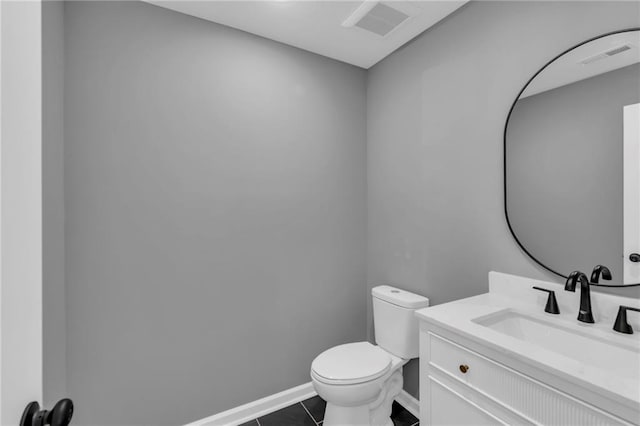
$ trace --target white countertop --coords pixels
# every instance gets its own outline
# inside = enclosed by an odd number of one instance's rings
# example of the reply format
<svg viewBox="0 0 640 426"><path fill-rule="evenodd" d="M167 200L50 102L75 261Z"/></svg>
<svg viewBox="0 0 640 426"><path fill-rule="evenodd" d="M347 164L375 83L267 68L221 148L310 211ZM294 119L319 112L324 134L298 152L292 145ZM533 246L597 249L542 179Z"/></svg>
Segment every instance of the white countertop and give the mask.
<svg viewBox="0 0 640 426"><path fill-rule="evenodd" d="M592 291L590 295L596 324L587 324L577 321L580 293L579 285L575 293L565 291L563 285L493 272L489 275L490 291L484 294L422 309L415 312L418 318L448 330L528 364L563 378L578 385L596 390L604 396L620 401L634 409L640 410L640 376L635 374L625 377L588 365L549 349L499 332L473 321L474 319L509 309L543 321L556 323L567 329L590 335L612 343L612 351L616 344L639 352L638 361L640 365L640 315L628 312L628 320L636 332L631 335L614 332L612 327L620 305L640 307L640 300L600 293ZM554 315L543 312L547 297L546 293L531 289L534 285L554 290L562 314ZM585 347L586 352L591 348Z"/></svg>

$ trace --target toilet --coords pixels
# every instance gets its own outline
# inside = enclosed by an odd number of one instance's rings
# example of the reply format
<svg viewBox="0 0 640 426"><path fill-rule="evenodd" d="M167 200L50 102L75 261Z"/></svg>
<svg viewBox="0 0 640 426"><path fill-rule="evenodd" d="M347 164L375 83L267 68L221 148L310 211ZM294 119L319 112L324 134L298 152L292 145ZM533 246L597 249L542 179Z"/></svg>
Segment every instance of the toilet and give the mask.
<svg viewBox="0 0 640 426"><path fill-rule="evenodd" d="M339 345L325 351L315 358L311 366L311 376L313 385L318 395L327 402L323 426L394 426L390 417L393 400L400 393L403 383L402 368L410 359L418 357L419 338L418 331L418 322L414 315L415 310L428 306L429 300L422 296L389 286L384 285L372 288L373 312L376 345L366 342L358 342Z"/></svg>

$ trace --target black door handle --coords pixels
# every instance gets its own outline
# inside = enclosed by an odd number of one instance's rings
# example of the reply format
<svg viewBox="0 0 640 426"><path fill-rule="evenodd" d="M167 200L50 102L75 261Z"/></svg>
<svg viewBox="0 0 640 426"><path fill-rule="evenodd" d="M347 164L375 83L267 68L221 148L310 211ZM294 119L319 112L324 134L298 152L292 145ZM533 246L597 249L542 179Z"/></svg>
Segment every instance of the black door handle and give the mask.
<svg viewBox="0 0 640 426"><path fill-rule="evenodd" d="M20 426L43 426L47 425L56 426L67 426L70 424L73 413L73 402L69 399L63 399L57 402L51 411L40 409L41 408L38 402L34 401L28 404L24 411L20 422Z"/></svg>
<svg viewBox="0 0 640 426"><path fill-rule="evenodd" d="M629 260L632 262L636 263L640 262L640 254L636 253L633 253L629 255Z"/></svg>

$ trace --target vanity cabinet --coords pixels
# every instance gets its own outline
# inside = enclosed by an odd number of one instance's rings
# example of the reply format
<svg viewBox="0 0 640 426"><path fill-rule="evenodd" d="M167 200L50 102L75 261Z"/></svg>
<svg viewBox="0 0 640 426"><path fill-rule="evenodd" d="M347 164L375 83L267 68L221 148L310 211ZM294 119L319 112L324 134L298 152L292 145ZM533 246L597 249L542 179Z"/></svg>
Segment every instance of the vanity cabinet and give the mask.
<svg viewBox="0 0 640 426"><path fill-rule="evenodd" d="M637 424L636 413L630 412L613 413L602 409L602 405L592 403L599 398L571 383L565 382L543 371L539 372L514 358L425 321L421 321L420 338L420 400L421 424L428 425L524 425L528 424L593 426L598 425L628 425ZM590 403L579 397L585 397L593 399Z"/></svg>

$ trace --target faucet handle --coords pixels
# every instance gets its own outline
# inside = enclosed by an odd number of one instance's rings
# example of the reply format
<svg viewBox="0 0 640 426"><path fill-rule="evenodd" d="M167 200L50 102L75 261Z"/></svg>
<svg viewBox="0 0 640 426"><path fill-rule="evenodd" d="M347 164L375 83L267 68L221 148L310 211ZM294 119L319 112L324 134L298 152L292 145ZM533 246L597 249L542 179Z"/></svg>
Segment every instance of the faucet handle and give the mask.
<svg viewBox="0 0 640 426"><path fill-rule="evenodd" d="M613 329L614 331L626 334L633 334L633 329L631 325L627 321L627 310L631 310L633 311L640 312L640 309L632 307L626 306L620 306L617 317L614 324Z"/></svg>
<svg viewBox="0 0 640 426"><path fill-rule="evenodd" d="M555 291L535 286L531 288L538 290L548 293L548 297L547 302L545 308L545 312L553 314L560 314L560 312L555 295Z"/></svg>

